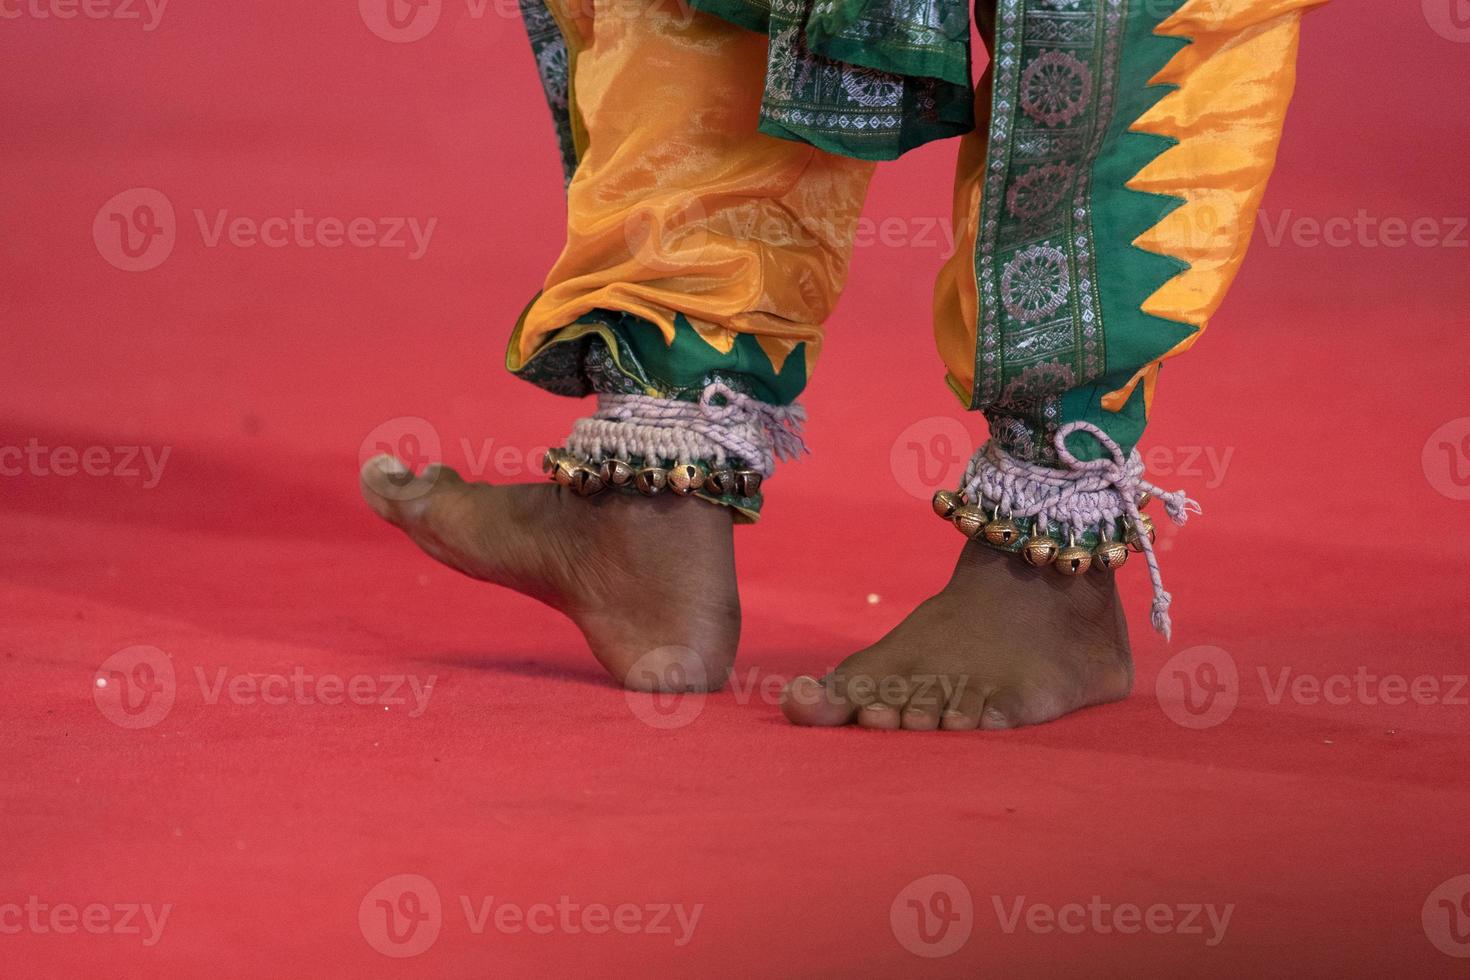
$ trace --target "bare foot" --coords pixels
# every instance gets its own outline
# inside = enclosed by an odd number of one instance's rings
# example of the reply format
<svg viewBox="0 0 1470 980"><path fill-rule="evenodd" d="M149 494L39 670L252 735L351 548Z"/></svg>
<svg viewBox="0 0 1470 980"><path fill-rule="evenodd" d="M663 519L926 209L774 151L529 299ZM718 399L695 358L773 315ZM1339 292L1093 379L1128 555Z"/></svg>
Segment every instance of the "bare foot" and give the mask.
<svg viewBox="0 0 1470 980"><path fill-rule="evenodd" d="M731 510L671 494L650 498L614 491L585 499L554 483L497 486L465 482L450 468L435 466L415 477L400 460L384 455L368 460L360 474L362 495L377 514L401 529L431 557L473 578L508 587L536 599L567 615L582 631L595 656L621 684L639 690L714 690L723 685L733 664L740 628L740 609L735 575Z"/></svg>
<svg viewBox="0 0 1470 980"><path fill-rule="evenodd" d="M796 677L786 688L782 711L798 725L833 726L854 723L876 729L945 730L1001 729L1047 722L1083 707L1123 699L1131 689L1133 671L1125 621L1112 572L1094 570L1072 578L1032 566L974 540L964 548L950 582L874 645L849 657L827 678Z"/></svg>

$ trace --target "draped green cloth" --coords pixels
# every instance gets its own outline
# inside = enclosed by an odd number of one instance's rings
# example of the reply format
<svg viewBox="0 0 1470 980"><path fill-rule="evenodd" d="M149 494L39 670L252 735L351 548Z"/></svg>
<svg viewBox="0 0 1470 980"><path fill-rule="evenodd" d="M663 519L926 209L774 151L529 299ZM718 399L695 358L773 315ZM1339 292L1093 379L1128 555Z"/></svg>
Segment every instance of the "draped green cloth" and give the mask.
<svg viewBox="0 0 1470 980"><path fill-rule="evenodd" d="M889 160L929 141L961 135L973 128L973 88L971 78L970 13L965 0L690 0L693 7L769 37L767 68L759 124L762 133L807 142L827 151L860 159Z"/></svg>

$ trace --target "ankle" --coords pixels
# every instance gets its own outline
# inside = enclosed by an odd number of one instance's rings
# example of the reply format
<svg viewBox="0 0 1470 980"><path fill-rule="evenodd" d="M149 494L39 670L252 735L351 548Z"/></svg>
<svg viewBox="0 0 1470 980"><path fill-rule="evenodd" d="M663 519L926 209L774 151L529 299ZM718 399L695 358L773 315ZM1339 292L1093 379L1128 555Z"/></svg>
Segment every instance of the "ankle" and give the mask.
<svg viewBox="0 0 1470 980"><path fill-rule="evenodd" d="M1047 623L1060 627L1072 622L1086 630L1102 624L1111 632L1123 619L1115 572L1095 569L1078 576L1058 576L1048 569L1033 567L1014 555L973 540L963 548L945 592L964 596L1009 619L1023 619L1037 625Z"/></svg>

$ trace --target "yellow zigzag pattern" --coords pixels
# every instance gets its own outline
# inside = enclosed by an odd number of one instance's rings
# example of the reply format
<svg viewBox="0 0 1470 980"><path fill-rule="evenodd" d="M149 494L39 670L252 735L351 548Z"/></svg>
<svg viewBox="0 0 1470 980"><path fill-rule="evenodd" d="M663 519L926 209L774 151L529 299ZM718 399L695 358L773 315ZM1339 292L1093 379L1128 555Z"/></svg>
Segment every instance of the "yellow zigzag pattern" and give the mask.
<svg viewBox="0 0 1470 980"><path fill-rule="evenodd" d="M1127 385L1103 397L1104 408L1120 411L1141 380L1150 406L1161 361L1187 351L1203 332L1238 271L1250 242L1256 214L1276 158L1284 118L1295 84L1300 19L1306 10L1327 0L1190 0L1156 29L1156 34L1192 38L1152 81L1179 86L1133 124L1132 130L1174 138L1179 143L1158 156L1127 184L1130 189L1180 197L1184 203L1134 242L1139 248L1185 261L1191 267L1166 283L1144 302L1144 311L1162 318L1196 326L1200 329L1132 377Z"/></svg>

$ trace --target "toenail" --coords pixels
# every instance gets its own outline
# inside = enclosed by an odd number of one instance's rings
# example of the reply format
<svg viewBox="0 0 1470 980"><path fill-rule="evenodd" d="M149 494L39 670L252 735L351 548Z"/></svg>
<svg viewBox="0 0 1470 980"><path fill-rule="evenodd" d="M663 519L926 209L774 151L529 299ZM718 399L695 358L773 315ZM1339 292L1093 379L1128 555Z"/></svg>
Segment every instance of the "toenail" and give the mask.
<svg viewBox="0 0 1470 980"><path fill-rule="evenodd" d="M882 703L870 703L864 706L865 710L878 711L889 710L889 706Z"/></svg>
<svg viewBox="0 0 1470 980"><path fill-rule="evenodd" d="M393 475L402 475L408 472L406 465L400 460L393 455L383 454L376 458L375 463L376 467L382 472Z"/></svg>
<svg viewBox="0 0 1470 980"><path fill-rule="evenodd" d="M788 703L792 701L805 705L815 704L819 700L820 686L816 679L808 675L802 675L794 679L783 694L783 703Z"/></svg>

